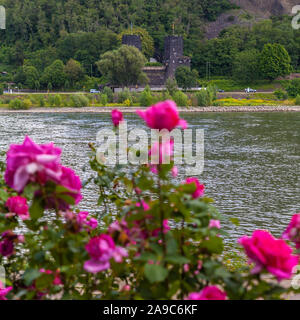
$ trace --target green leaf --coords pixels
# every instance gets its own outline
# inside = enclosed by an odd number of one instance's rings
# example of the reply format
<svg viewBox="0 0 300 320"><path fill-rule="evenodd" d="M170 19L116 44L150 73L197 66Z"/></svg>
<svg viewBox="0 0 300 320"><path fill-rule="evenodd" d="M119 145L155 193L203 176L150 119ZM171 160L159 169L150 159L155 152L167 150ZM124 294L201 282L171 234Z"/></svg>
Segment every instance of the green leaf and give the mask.
<svg viewBox="0 0 300 320"><path fill-rule="evenodd" d="M215 236L216 237L212 237L208 240L203 241L200 246L202 248L207 249L210 253L221 254L223 251L224 245L223 247L223 242L222 238Z"/></svg>
<svg viewBox="0 0 300 320"><path fill-rule="evenodd" d="M9 197L8 194L5 190L1 189L0 190L0 199L4 202L6 202Z"/></svg>
<svg viewBox="0 0 300 320"><path fill-rule="evenodd" d="M30 214L30 217L34 220L36 220L42 217L44 209L43 208L41 199L34 198L33 202L29 210Z"/></svg>
<svg viewBox="0 0 300 320"><path fill-rule="evenodd" d="M164 281L168 275L168 270L163 267L159 265L153 264L147 264L146 263L144 272L146 277L151 283L160 282Z"/></svg>
<svg viewBox="0 0 300 320"><path fill-rule="evenodd" d="M55 277L51 274L42 274L42 276L37 279L35 283L36 288L39 290L43 290L47 288L52 285L54 278Z"/></svg>
<svg viewBox="0 0 300 320"><path fill-rule="evenodd" d="M189 263L191 261L185 257L178 255L174 255L172 256L167 256L166 255L165 260L168 262L176 264L180 264L180 265Z"/></svg>
<svg viewBox="0 0 300 320"><path fill-rule="evenodd" d="M27 286L31 285L34 280L41 276L41 272L40 274L39 270L33 269L27 269L24 274L23 276L26 287Z"/></svg>

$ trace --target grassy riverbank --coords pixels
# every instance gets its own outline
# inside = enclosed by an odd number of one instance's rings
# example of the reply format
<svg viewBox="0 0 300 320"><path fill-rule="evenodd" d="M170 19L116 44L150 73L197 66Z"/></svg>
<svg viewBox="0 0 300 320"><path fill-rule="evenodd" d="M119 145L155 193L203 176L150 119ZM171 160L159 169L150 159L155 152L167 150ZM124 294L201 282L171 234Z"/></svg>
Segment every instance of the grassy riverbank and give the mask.
<svg viewBox="0 0 300 320"><path fill-rule="evenodd" d="M300 106L288 106L242 106L210 107L185 107L179 108L180 112L192 113L219 112L300 112ZM0 108L0 114L3 113L110 113L115 107L86 107L80 108L60 107L56 108L44 107L42 108L32 108L25 110L10 110L6 108ZM135 113L137 109L142 109L145 107L119 107L120 110L125 113Z"/></svg>

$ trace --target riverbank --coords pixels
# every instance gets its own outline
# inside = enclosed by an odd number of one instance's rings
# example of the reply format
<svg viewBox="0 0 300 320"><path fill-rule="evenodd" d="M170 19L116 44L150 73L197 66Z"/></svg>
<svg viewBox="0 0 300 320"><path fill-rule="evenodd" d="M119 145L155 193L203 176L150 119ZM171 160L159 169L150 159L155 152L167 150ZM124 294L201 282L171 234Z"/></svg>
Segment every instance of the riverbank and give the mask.
<svg viewBox="0 0 300 320"><path fill-rule="evenodd" d="M224 107L189 107L179 108L180 112L196 113L211 112L300 112L300 106L228 106ZM116 108L108 107L88 107L78 108L60 107L56 108L50 107L44 107L42 108L31 108L27 110L18 110L0 109L0 114L7 113L109 113ZM146 109L141 107L118 107L118 109L125 113L134 113L138 109Z"/></svg>

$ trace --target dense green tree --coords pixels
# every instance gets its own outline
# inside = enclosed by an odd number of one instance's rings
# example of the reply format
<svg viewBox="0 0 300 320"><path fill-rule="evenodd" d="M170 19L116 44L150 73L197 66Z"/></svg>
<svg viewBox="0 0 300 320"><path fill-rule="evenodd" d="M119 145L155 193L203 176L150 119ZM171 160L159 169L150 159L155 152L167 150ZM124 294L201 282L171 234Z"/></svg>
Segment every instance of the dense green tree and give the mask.
<svg viewBox="0 0 300 320"><path fill-rule="evenodd" d="M260 53L258 50L254 49L249 49L251 50L240 51L242 52L237 53L235 57L234 56L233 69L233 75L236 80L246 82L251 82L260 78L260 71L259 67Z"/></svg>
<svg viewBox="0 0 300 320"><path fill-rule="evenodd" d="M26 80L25 81L25 85L29 88L34 89L38 89L36 88L37 82L38 80L39 82L39 74L36 68L32 66L27 66L26 64L23 68L23 69L25 76Z"/></svg>
<svg viewBox="0 0 300 320"><path fill-rule="evenodd" d="M45 69L41 79L42 84L50 90L53 89L57 89L62 88L65 82L66 78L65 74L64 69L65 68L63 62L60 60L56 60L49 66Z"/></svg>
<svg viewBox="0 0 300 320"><path fill-rule="evenodd" d="M147 82L147 78L142 69L147 61L144 55L136 48L132 46L123 45L119 49L107 52L101 56L101 59L97 63L99 70L112 84L117 85L126 86L135 85L139 83L142 84Z"/></svg>
<svg viewBox="0 0 300 320"><path fill-rule="evenodd" d="M199 75L196 69L192 70L188 67L184 66L177 68L175 75L176 79L178 85L185 90L192 88L197 86L197 80L199 76Z"/></svg>
<svg viewBox="0 0 300 320"><path fill-rule="evenodd" d="M77 61L73 59L70 59L67 63L65 67L65 73L67 78L70 82L72 85L76 82L82 80L84 76L84 71L80 63Z"/></svg>
<svg viewBox="0 0 300 320"><path fill-rule="evenodd" d="M288 82L288 84L286 86L286 90L289 96L295 98L299 95L300 95L300 79L298 78L299 79L294 79Z"/></svg>
<svg viewBox="0 0 300 320"><path fill-rule="evenodd" d="M280 76L284 76L290 74L291 70L291 60L289 54L283 46L279 44L266 44L264 47L260 56L260 70L262 77L266 79L273 80Z"/></svg>

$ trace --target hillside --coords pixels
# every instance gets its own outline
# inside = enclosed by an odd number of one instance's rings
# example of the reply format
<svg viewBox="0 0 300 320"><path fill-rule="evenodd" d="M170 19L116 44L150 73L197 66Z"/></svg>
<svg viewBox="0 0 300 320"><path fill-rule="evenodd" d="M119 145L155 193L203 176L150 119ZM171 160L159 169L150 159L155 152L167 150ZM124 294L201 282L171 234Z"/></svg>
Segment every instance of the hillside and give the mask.
<svg viewBox="0 0 300 320"><path fill-rule="evenodd" d="M206 37L210 39L217 37L222 30L232 25L252 25L257 22L261 20L266 19L272 16L289 15L291 12L293 6L299 4L299 0L230 0L231 3L238 6L239 9L227 11L218 16L216 20L212 22L206 23Z"/></svg>
<svg viewBox="0 0 300 320"><path fill-rule="evenodd" d="M0 72L5 72L0 81L5 82L11 81L26 86L33 83L44 88L47 84L41 77L46 69L57 59L64 66L70 59L74 59L81 64L85 75L91 77L96 83L101 76L96 64L104 52L118 48L120 44L120 34L131 26L143 28L153 38L155 50L146 57L154 56L158 61L162 61L164 37L173 33L184 37L184 55L192 57L192 67L198 71L201 78L207 75L207 62L211 64L211 76L231 76L234 60L237 53L251 48L261 51L266 43L280 43L288 50L295 71L299 69L300 64L299 57L300 48L299 31L292 30L289 19L284 17L299 0L187 0L27 0L0 0L0 4L5 6L7 14L7 23L6 30L0 30L1 39L0 54ZM239 27L228 31L222 30L235 24L242 26L253 26L253 29ZM264 20L277 14L278 18ZM78 87L86 86L86 83L79 83ZM265 21L257 25L261 20Z"/></svg>

